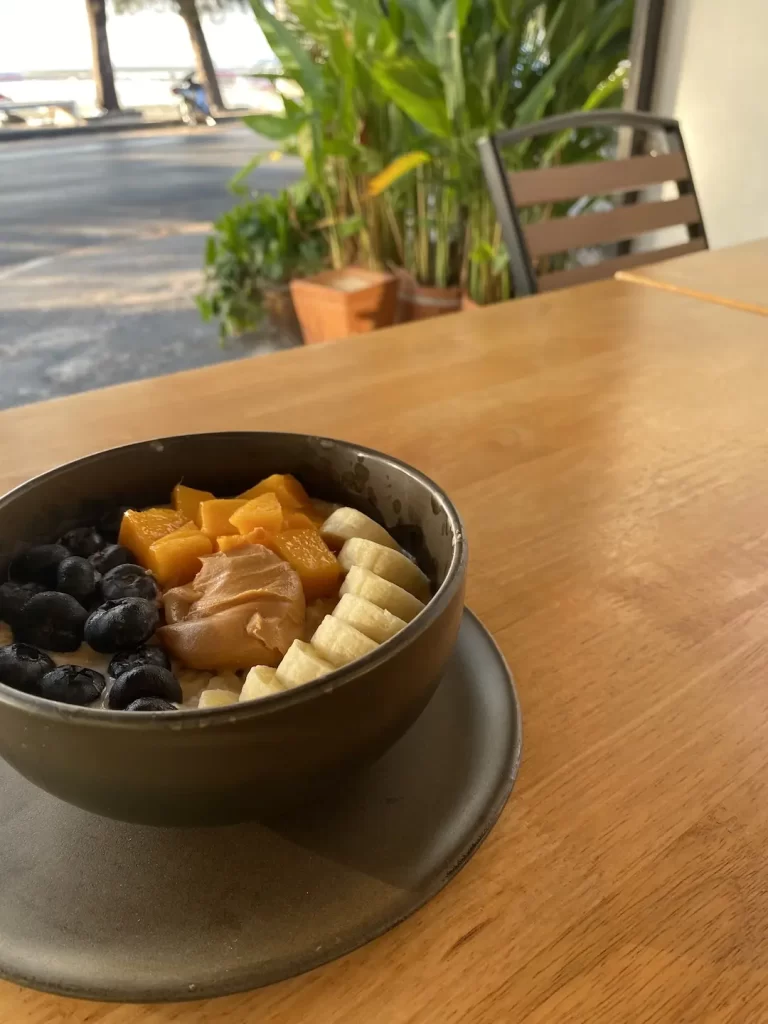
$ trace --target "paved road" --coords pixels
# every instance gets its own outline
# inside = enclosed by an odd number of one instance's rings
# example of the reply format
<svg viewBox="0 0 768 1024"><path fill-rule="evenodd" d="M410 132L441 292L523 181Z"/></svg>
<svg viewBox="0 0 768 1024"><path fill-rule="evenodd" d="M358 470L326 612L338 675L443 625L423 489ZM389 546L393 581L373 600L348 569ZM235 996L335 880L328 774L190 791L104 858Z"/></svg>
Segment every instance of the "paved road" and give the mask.
<svg viewBox="0 0 768 1024"><path fill-rule="evenodd" d="M18 142L0 145L0 408L126 380L243 356L275 345L265 340L220 349L214 327L200 324L192 299L200 284L203 243L210 221L235 202L226 187L231 176L257 150L269 145L239 126ZM284 161L258 169L251 181L258 187L275 191L300 173L296 162Z"/></svg>

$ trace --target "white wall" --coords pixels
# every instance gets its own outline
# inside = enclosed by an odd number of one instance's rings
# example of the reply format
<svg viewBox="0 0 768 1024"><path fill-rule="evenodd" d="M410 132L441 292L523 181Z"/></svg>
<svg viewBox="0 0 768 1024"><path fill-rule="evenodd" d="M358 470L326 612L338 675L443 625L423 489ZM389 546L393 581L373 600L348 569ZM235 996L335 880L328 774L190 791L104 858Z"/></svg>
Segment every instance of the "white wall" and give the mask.
<svg viewBox="0 0 768 1024"><path fill-rule="evenodd" d="M657 67L654 110L680 119L711 247L720 247L768 235L768 0L667 0Z"/></svg>

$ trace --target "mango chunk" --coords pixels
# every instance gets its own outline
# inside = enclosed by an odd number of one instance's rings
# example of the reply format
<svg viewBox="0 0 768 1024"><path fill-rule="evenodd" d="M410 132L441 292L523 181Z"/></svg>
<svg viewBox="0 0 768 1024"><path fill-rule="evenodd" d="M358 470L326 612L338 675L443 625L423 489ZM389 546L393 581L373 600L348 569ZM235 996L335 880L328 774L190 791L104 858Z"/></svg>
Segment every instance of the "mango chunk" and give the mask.
<svg viewBox="0 0 768 1024"><path fill-rule="evenodd" d="M298 511L285 514L283 525L283 530L304 529L317 529L316 522L311 519L304 511Z"/></svg>
<svg viewBox="0 0 768 1024"><path fill-rule="evenodd" d="M338 562L315 528L283 531L274 539L277 552L297 573L301 581L307 601L330 595L338 590L341 570Z"/></svg>
<svg viewBox="0 0 768 1024"><path fill-rule="evenodd" d="M226 535L218 537L216 541L216 546L219 551L227 552L239 548L254 544L260 544L277 553L275 545L275 535L266 530L262 527L257 527L246 535L239 534L231 535Z"/></svg>
<svg viewBox="0 0 768 1024"><path fill-rule="evenodd" d="M203 533L213 539L223 535L237 534L238 530L230 521L231 516L246 503L245 499L237 498L233 499L213 499L200 502L200 527Z"/></svg>
<svg viewBox="0 0 768 1024"><path fill-rule="evenodd" d="M267 492L248 501L236 510L230 518L230 522L240 534L247 534L258 526L274 534L279 532L283 527L283 509L276 495L272 492Z"/></svg>
<svg viewBox="0 0 768 1024"><path fill-rule="evenodd" d="M306 505L310 504L311 499L299 481L290 474L273 474L239 496L249 500L265 493L274 493L285 511L295 511Z"/></svg>
<svg viewBox="0 0 768 1024"><path fill-rule="evenodd" d="M152 571L161 587L165 589L185 584L191 581L203 567L200 558L213 553L213 542L199 530L189 531L183 528L177 532L161 538L151 545L148 552L147 567Z"/></svg>
<svg viewBox="0 0 768 1024"><path fill-rule="evenodd" d="M122 517L118 542L132 552L142 566L149 569L149 553L151 545L159 539L183 528L195 532L197 528L181 513L173 509L161 508L152 508L141 511L127 510Z"/></svg>
<svg viewBox="0 0 768 1024"><path fill-rule="evenodd" d="M179 483L174 488L172 494L172 502L173 508L182 514L186 520L190 520L200 527L200 512L199 507L202 501L211 500L216 496L211 492L192 488Z"/></svg>

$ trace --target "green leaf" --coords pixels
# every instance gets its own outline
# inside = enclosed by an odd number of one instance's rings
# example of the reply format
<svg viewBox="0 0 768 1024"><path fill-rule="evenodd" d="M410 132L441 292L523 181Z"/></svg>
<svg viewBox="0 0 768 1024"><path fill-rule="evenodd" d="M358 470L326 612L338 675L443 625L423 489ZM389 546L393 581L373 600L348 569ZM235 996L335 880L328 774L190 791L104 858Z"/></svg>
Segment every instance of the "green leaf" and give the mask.
<svg viewBox="0 0 768 1024"><path fill-rule="evenodd" d="M236 193L242 189L244 181L263 163L271 157L271 153L258 153L253 156L229 181L229 186L230 190Z"/></svg>
<svg viewBox="0 0 768 1024"><path fill-rule="evenodd" d="M509 254L506 247L499 247L494 252L492 260L492 269L495 275L501 273L509 264Z"/></svg>
<svg viewBox="0 0 768 1024"><path fill-rule="evenodd" d="M308 118L303 112L298 116L284 116L268 114L256 114L243 117L243 123L254 132L274 141L284 141L295 136Z"/></svg>
<svg viewBox="0 0 768 1024"><path fill-rule="evenodd" d="M452 128L446 105L441 81L433 66L424 61L406 57L383 64L377 64L372 68L373 77L388 96L407 114L427 131L441 138L452 138Z"/></svg>
<svg viewBox="0 0 768 1024"><path fill-rule="evenodd" d="M632 27L634 8L632 0L614 0L614 4L609 4L601 18L600 33L595 40L595 50L599 51L606 47L610 40L622 31L629 31Z"/></svg>
<svg viewBox="0 0 768 1024"><path fill-rule="evenodd" d="M565 74L583 50L587 34L583 28L533 88L517 108L515 119L515 125L528 124L541 119L545 114L546 107L553 95L559 81Z"/></svg>
<svg viewBox="0 0 768 1024"><path fill-rule="evenodd" d="M436 60L442 81L449 119L455 123L457 118L465 103L465 93L464 72L461 56L461 41L458 20L457 0L446 0L438 14L434 29L435 43L434 47Z"/></svg>
<svg viewBox="0 0 768 1024"><path fill-rule="evenodd" d="M214 314L213 307L211 302L206 295L200 293L195 296L195 301L200 315L204 322L209 322L212 318Z"/></svg>
<svg viewBox="0 0 768 1024"><path fill-rule="evenodd" d="M332 0L288 0L288 7L290 11L304 30L310 32L314 35L321 35L327 22L333 19L334 15Z"/></svg>
<svg viewBox="0 0 768 1024"><path fill-rule="evenodd" d="M307 116L304 107L289 97L281 94L281 96L284 106L285 112L287 117L297 119L302 116Z"/></svg>
<svg viewBox="0 0 768 1024"><path fill-rule="evenodd" d="M510 19L505 0L493 0L497 21L501 28L505 30L510 30L512 27L512 23Z"/></svg>
<svg viewBox="0 0 768 1024"><path fill-rule="evenodd" d="M258 22L273 50L284 65L291 64L298 70L302 86L308 91L320 92L323 86L321 73L319 68L303 45L301 39L289 26L278 19L269 11L262 0L250 0ZM285 54L289 60L283 59Z"/></svg>
<svg viewBox="0 0 768 1024"><path fill-rule="evenodd" d="M621 68L598 84L592 91L581 108L586 111L598 108L606 104L611 97L617 92L623 91L629 68L626 66Z"/></svg>
<svg viewBox="0 0 768 1024"><path fill-rule="evenodd" d="M428 49L434 41L434 27L436 16L436 10L431 0L400 0L400 11L404 17L406 30L405 37L410 32L422 48L425 45Z"/></svg>
<svg viewBox="0 0 768 1024"><path fill-rule="evenodd" d="M324 150L328 155L341 156L345 157L350 160L354 160L359 155L359 148L351 142L343 138L336 138L334 139L328 139L324 141Z"/></svg>
<svg viewBox="0 0 768 1024"><path fill-rule="evenodd" d="M340 239L345 240L359 234L363 227L363 219L359 216L352 216L336 224Z"/></svg>

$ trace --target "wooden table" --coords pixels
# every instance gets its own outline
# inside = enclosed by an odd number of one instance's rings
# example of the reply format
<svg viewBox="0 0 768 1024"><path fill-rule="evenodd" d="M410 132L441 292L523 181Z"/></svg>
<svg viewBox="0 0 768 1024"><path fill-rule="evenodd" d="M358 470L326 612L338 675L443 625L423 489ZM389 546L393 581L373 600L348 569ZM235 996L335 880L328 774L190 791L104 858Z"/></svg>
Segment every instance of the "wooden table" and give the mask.
<svg viewBox="0 0 768 1024"><path fill-rule="evenodd" d="M768 316L768 238L717 250L707 250L616 273L616 277L620 280L657 287L714 303Z"/></svg>
<svg viewBox="0 0 768 1024"><path fill-rule="evenodd" d="M750 1024L768 1020L768 699L768 321L629 283L604 282L359 339L196 371L0 413L0 491L54 464L104 446L178 431L267 427L322 432L381 447L421 467L449 489L466 520L471 551L468 602L493 632L517 676L524 714L524 759L518 783L498 826L458 878L420 912L392 932L340 961L268 989L205 1003L140 1007L68 1001L0 984L0 1019L11 1024L307 1024Z"/></svg>

